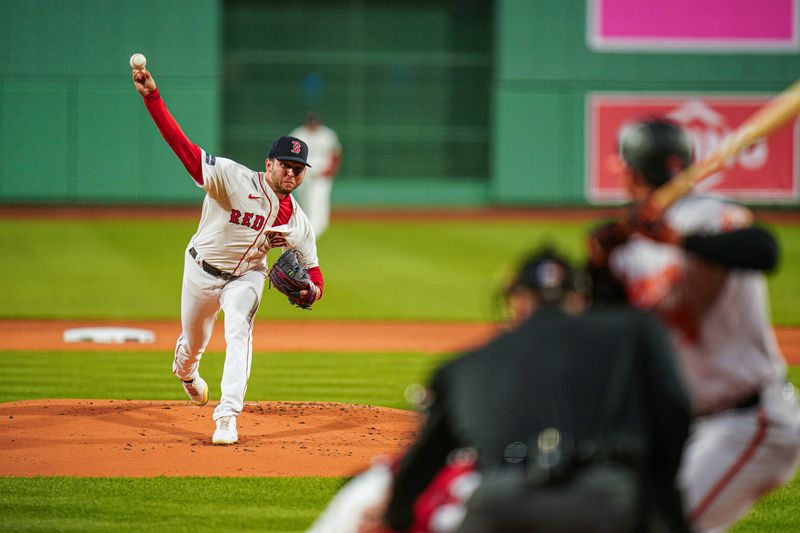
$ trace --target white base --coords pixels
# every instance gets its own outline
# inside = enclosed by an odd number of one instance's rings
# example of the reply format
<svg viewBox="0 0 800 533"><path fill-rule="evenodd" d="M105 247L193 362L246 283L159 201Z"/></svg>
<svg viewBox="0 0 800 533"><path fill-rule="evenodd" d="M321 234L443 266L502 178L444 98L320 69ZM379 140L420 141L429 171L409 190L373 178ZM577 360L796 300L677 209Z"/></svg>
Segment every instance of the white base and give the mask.
<svg viewBox="0 0 800 533"><path fill-rule="evenodd" d="M64 331L63 340L68 343L77 342L111 343L118 344L127 342L150 343L155 343L155 333L149 330L134 328L110 327L85 327L68 329Z"/></svg>

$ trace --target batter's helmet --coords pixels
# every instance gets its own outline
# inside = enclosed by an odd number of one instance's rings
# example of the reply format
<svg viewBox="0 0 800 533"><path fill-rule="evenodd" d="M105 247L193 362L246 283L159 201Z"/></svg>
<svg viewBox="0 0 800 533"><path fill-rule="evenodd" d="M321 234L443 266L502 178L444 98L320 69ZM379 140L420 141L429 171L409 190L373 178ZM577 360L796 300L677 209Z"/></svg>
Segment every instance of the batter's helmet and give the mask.
<svg viewBox="0 0 800 533"><path fill-rule="evenodd" d="M647 184L657 187L667 182L674 176L691 164L692 160L692 147L690 139L684 130L676 123L663 119L650 119L627 125L621 128L619 135L619 152L621 157L630 168L638 172Z"/></svg>

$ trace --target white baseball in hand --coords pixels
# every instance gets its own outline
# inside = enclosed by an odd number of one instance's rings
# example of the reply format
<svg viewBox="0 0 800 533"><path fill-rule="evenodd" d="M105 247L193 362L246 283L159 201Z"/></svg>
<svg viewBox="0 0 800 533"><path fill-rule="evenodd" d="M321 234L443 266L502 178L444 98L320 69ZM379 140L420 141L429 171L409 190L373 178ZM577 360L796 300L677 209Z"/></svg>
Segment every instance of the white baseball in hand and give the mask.
<svg viewBox="0 0 800 533"><path fill-rule="evenodd" d="M146 62L146 57L140 53L136 53L131 56L130 60L130 64L131 68L140 70L145 68Z"/></svg>

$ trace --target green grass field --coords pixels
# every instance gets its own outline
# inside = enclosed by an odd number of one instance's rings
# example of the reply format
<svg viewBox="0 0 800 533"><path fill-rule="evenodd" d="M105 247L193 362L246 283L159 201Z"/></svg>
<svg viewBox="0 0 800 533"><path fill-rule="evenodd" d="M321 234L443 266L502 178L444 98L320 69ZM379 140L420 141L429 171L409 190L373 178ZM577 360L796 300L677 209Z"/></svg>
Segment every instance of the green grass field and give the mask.
<svg viewBox="0 0 800 533"><path fill-rule="evenodd" d="M491 319L491 294L501 273L516 264L527 251L542 243L554 243L573 258L582 257L587 223L476 220L439 222L343 221L334 225L319 243L319 255L326 279L325 299L311 314L286 305L284 299L274 291L267 291L258 318L322 320L332 319L451 320L484 321ZM40 221L0 220L0 245L7 268L26 273L21 276L0 276L0 291L5 297L0 306L0 318L166 319L179 317L179 298L184 248L196 226L196 221L170 220L50 220ZM769 278L775 322L781 325L800 325L800 310L796 295L800 294L800 225L774 226L782 246L783 260L779 269Z"/></svg>
<svg viewBox="0 0 800 533"><path fill-rule="evenodd" d="M556 243L574 258L580 257L587 223L478 222L375 222L336 223L320 244L320 255L326 277L326 297L310 314L291 307L275 292L267 293L258 318L318 320L347 319L444 320L485 321L491 317L492 292L501 273L532 247L543 242ZM0 220L0 244L7 268L25 275L0 277L0 318L146 319L177 319L183 250L196 221L71 220L15 221ZM293 531L304 531L344 480L315 478L158 478L146 479L0 478L0 531ZM255 353L247 400L298 400L341 401L407 408L402 392L409 383L425 382L432 369L450 354ZM89 398L175 400L185 398L170 372L172 353L0 352L0 401L40 398ZM783 266L769 279L776 324L800 325L800 271L800 225L775 226L783 248ZM800 531L795 504L800 496L800 477L790 485L766 497L734 531L738 532ZM204 359L204 375L217 396L223 355L209 352ZM791 368L792 381L800 385L800 368Z"/></svg>
<svg viewBox="0 0 800 533"><path fill-rule="evenodd" d="M403 396L407 384L425 382L433 367L449 356L420 353L271 353L255 353L247 394L247 400L322 401L357 403L405 409L410 408ZM171 373L173 353L131 352L0 352L0 401L53 398L156 400L186 400L185 394ZM219 398L219 386L224 358L224 353L209 352L203 356L202 367L203 375L209 385L211 398Z"/></svg>
<svg viewBox="0 0 800 533"><path fill-rule="evenodd" d="M304 531L344 480L329 478L159 478L143 479L121 478L60 478L0 478L0 528L7 532L146 532L171 532L192 533L210 531L223 532L244 531L279 532Z"/></svg>

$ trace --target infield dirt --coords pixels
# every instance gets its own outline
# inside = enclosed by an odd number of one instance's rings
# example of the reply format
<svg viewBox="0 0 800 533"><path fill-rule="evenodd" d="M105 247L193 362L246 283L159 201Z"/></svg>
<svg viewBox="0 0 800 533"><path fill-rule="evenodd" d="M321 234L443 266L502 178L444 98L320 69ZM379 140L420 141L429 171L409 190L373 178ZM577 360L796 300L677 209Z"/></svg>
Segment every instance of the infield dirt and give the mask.
<svg viewBox="0 0 800 533"><path fill-rule="evenodd" d="M0 476L191 476L349 476L368 466L377 454L398 455L412 441L419 424L414 412L386 408L322 402L248 402L239 420L240 443L224 447L211 445L213 401L200 409L187 402L104 400L45 400L0 403ZM254 343L255 351L325 351L364 352L455 352L479 344L496 330L493 325L466 323L332 322L258 322ZM0 321L0 350L35 350L172 351L179 326L177 322L127 322L123 324L65 321L11 321ZM90 342L64 343L63 332L67 328L104 325L146 328L156 332L156 343L99 344ZM775 328L781 347L790 364L800 365L800 328ZM209 350L224 350L223 335L216 334ZM268 335L269 328L279 328L283 335Z"/></svg>
<svg viewBox="0 0 800 533"><path fill-rule="evenodd" d="M399 454L413 439L418 426L416 413L396 409L326 402L247 402L239 421L240 443L228 446L215 446L209 440L214 427L211 417L215 402L199 408L187 402L130 401L120 400L59 400L9 402L0 404L0 476L150 477L155 476L350 476L367 466L377 456Z"/></svg>

